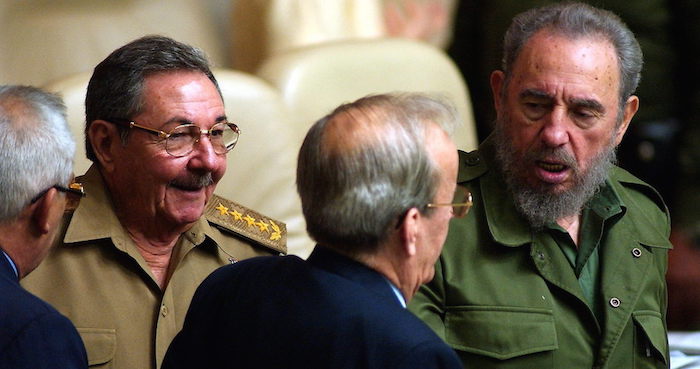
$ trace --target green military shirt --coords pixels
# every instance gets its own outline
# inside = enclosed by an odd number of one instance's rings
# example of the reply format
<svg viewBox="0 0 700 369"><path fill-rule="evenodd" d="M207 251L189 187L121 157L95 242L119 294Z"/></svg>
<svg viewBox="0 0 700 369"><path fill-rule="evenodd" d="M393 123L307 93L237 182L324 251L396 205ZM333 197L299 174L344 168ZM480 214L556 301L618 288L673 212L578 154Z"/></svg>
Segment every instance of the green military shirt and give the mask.
<svg viewBox="0 0 700 369"><path fill-rule="evenodd" d="M172 339L181 328L191 299L198 285L216 268L234 261L260 255L278 254L285 251L284 225L242 207L233 208L234 204L213 195L208 206L208 218L203 217L181 236L174 248L171 263L172 274L165 290L161 290L143 257L117 218L99 171L94 166L81 178L87 195L73 212L66 215L63 232L57 239L57 245L43 263L21 282L25 288L51 304L73 322L85 343L90 368L146 369L158 368Z"/></svg>
<svg viewBox="0 0 700 369"><path fill-rule="evenodd" d="M590 200L582 212L578 245L572 240L568 232L555 223L547 227L554 242L559 246L569 262L580 285L587 302L599 321L602 317L602 305L599 292L600 288L600 242L606 230L604 225L614 223L614 217L622 212L620 200L610 186L604 186L599 193Z"/></svg>
<svg viewBox="0 0 700 369"><path fill-rule="evenodd" d="M455 349L467 368L538 368L666 368L669 362L665 323L666 299L665 276L669 244L670 222L665 205L652 188L623 170L615 167L610 173L606 187L619 198L620 211L606 219L598 248L598 295L600 311L597 315L572 265L550 231L534 231L517 211L499 173L489 167L494 157L492 143L488 139L477 152L461 153L458 181L472 191L474 204L469 216L452 221L446 243L437 264L433 281L421 288L408 307Z"/></svg>

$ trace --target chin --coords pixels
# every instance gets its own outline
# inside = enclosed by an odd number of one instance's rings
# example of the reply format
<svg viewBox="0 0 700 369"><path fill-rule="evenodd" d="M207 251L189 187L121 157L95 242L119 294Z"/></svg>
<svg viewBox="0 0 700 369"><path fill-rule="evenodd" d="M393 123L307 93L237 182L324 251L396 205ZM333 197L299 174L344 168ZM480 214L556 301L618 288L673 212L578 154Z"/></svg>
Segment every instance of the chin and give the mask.
<svg viewBox="0 0 700 369"><path fill-rule="evenodd" d="M204 210L204 204L188 204L183 206L171 208L170 211L166 212L168 218L170 218L173 223L180 225L186 225L191 224L195 222L200 219L203 214Z"/></svg>
<svg viewBox="0 0 700 369"><path fill-rule="evenodd" d="M434 269L431 269L430 271L426 273L425 278L423 278L422 283L423 284L428 283L433 280L434 276Z"/></svg>

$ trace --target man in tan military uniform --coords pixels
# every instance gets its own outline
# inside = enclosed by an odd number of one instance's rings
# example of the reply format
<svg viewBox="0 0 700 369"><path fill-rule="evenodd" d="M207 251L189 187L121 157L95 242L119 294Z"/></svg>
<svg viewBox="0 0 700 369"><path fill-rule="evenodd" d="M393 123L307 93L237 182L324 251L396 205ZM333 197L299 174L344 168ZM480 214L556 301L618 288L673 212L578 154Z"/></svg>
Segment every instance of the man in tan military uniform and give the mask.
<svg viewBox="0 0 700 369"><path fill-rule="evenodd" d="M72 320L84 341L90 367L130 369L158 368L172 339L181 327L195 288L208 274L220 266L257 255L286 253L285 225L213 194L216 184L226 171L226 153L234 147L239 135L238 127L228 122L219 89L206 60L199 50L164 37L150 36L134 41L116 50L96 67L88 87L86 99L86 154L95 164L81 177L87 196L66 215L58 245L43 265L24 281L25 287L50 303Z"/></svg>

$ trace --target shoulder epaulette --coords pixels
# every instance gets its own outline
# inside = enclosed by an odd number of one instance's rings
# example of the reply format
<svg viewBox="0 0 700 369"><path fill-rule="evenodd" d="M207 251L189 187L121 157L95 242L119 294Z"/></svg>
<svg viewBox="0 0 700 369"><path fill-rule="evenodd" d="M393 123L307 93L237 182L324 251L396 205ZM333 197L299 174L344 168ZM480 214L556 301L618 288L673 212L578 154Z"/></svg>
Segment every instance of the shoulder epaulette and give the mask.
<svg viewBox="0 0 700 369"><path fill-rule="evenodd" d="M81 198L79 197L71 196L67 196L66 207L65 205L64 213L70 214L74 213L80 203Z"/></svg>
<svg viewBox="0 0 700 369"><path fill-rule="evenodd" d="M239 235L273 249L281 253L286 253L287 249L286 245L287 239L286 224L280 221L267 217L244 206L219 196L213 194L208 202L204 213L208 221L224 231Z"/></svg>
<svg viewBox="0 0 700 369"><path fill-rule="evenodd" d="M625 169L618 167L614 167L612 172L615 179L624 187L636 190L651 200L664 212L668 213L668 209L663 199L659 193L654 187L630 173Z"/></svg>

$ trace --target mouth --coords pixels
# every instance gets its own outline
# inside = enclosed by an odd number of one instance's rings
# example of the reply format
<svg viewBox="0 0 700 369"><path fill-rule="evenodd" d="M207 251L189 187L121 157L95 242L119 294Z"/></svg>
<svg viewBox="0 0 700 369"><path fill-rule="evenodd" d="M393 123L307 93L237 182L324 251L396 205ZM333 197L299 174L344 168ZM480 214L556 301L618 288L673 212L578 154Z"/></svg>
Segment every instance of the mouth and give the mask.
<svg viewBox="0 0 700 369"><path fill-rule="evenodd" d="M560 173L564 171L569 168L567 165L559 163L541 161L537 161L536 164L538 167L546 171L554 173Z"/></svg>
<svg viewBox="0 0 700 369"><path fill-rule="evenodd" d="M539 179L543 182L551 185L555 185L563 183L569 178L572 171L570 166L559 161L545 160L547 161L539 160L535 162L536 174Z"/></svg>

